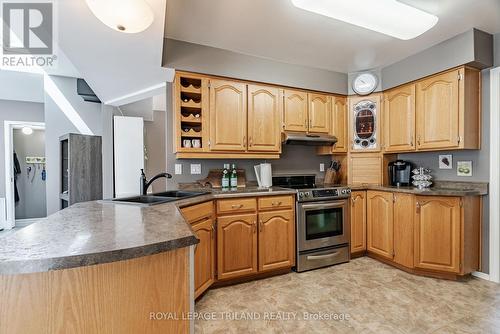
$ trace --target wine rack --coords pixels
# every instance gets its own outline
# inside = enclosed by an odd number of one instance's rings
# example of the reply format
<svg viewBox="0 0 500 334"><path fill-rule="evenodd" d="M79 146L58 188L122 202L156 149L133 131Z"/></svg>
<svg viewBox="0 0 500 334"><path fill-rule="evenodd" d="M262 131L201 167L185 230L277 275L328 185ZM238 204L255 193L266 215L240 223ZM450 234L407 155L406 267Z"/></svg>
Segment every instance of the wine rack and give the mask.
<svg viewBox="0 0 500 334"><path fill-rule="evenodd" d="M208 114L208 79L200 76L189 74L178 73L175 78L174 93L174 113L176 120L174 123L174 131L176 139L175 148L176 152L190 153L204 152L208 150L207 143L208 126L207 122Z"/></svg>

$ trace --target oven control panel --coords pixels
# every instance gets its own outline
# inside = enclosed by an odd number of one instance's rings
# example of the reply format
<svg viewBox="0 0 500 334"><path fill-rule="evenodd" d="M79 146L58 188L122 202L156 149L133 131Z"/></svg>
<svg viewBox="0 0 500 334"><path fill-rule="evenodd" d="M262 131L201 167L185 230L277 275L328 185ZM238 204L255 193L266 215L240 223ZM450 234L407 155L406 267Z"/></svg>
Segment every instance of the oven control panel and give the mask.
<svg viewBox="0 0 500 334"><path fill-rule="evenodd" d="M298 193L298 201L307 201L323 199L335 199L346 198L350 196L351 190L350 188L342 187L337 188L323 188L319 189L301 190Z"/></svg>

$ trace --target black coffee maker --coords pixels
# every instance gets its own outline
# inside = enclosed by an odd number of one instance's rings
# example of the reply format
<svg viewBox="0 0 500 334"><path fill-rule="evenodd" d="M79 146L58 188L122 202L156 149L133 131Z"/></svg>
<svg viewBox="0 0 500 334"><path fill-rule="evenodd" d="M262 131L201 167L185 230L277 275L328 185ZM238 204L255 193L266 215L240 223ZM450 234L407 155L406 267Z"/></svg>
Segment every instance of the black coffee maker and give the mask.
<svg viewBox="0 0 500 334"><path fill-rule="evenodd" d="M411 186L411 177L412 165L410 162L402 160L396 160L389 163L388 167L389 171L389 178L391 186Z"/></svg>

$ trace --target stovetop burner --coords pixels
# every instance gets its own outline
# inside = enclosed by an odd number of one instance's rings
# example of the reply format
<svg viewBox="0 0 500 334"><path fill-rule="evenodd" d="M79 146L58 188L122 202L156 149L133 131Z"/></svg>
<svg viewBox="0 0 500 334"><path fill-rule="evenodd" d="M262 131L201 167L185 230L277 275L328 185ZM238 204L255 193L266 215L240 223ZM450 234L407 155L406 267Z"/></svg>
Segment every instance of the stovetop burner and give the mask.
<svg viewBox="0 0 500 334"><path fill-rule="evenodd" d="M340 199L349 198L351 191L351 189L345 186L339 185L317 185L315 182L315 175L293 175L289 176L277 176L273 177L273 185L286 188L297 189L297 202Z"/></svg>

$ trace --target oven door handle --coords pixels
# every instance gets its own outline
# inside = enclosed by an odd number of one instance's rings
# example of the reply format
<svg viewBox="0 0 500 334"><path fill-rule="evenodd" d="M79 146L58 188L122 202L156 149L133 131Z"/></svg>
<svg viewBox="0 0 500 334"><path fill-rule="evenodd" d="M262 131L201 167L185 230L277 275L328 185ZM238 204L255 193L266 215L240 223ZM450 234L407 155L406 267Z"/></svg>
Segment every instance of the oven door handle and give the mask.
<svg viewBox="0 0 500 334"><path fill-rule="evenodd" d="M322 203L302 204L301 203L300 208L307 210L321 209L334 208L341 208L346 206L347 205L345 200L341 200L333 203L326 203L322 202Z"/></svg>
<svg viewBox="0 0 500 334"><path fill-rule="evenodd" d="M308 260L319 260L323 259L332 258L338 255L339 253L339 251L336 251L330 254L318 255L309 255L305 258Z"/></svg>

